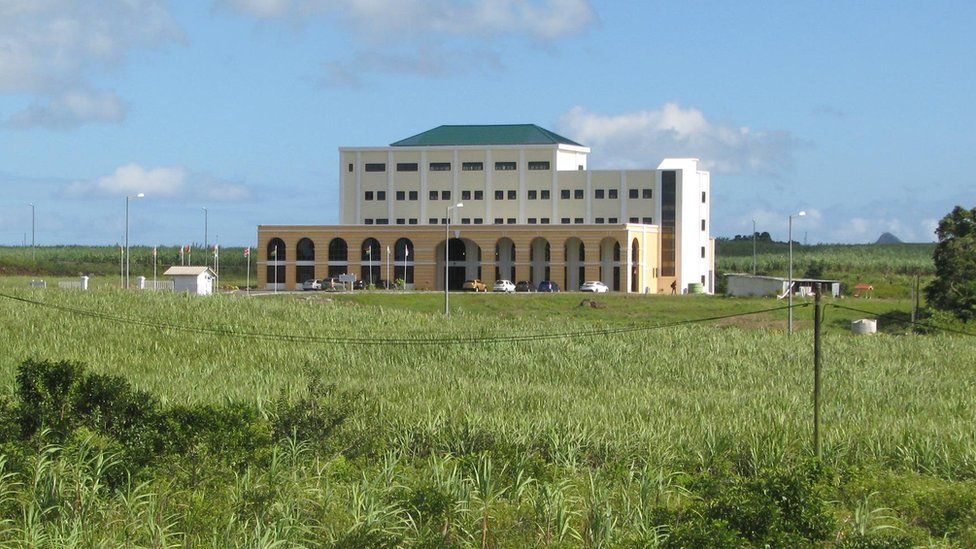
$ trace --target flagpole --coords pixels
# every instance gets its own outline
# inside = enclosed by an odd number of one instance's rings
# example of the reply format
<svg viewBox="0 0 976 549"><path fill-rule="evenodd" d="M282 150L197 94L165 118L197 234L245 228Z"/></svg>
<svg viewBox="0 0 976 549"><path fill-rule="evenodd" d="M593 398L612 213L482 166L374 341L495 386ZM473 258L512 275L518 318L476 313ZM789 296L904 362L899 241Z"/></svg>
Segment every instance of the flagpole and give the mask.
<svg viewBox="0 0 976 549"><path fill-rule="evenodd" d="M249 282L250 260L250 249L249 247L245 249L245 254L247 263L246 270L246 294L249 295L250 288L249 287Z"/></svg>
<svg viewBox="0 0 976 549"><path fill-rule="evenodd" d="M153 247L153 291L157 291L157 247Z"/></svg>
<svg viewBox="0 0 976 549"><path fill-rule="evenodd" d="M278 271L277 267L278 259L278 254L277 245L275 245L274 250L275 265L274 266L274 293L277 294L278 278Z"/></svg>
<svg viewBox="0 0 976 549"><path fill-rule="evenodd" d="M120 246L120 288L125 289L125 280L124 259L124 247Z"/></svg>
<svg viewBox="0 0 976 549"><path fill-rule="evenodd" d="M385 285L387 287L384 289L390 289L390 248L391 247L387 246L387 264L386 275L387 277Z"/></svg>

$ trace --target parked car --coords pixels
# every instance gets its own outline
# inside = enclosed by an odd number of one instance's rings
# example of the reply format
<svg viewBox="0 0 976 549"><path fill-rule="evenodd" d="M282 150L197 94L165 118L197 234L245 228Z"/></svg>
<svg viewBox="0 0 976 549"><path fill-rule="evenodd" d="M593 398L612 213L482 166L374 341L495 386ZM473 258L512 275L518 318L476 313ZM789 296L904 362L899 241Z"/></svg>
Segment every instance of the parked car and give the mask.
<svg viewBox="0 0 976 549"><path fill-rule="evenodd" d="M355 281L353 284L353 289L356 290L365 290L368 284L365 280L360 279L360 280Z"/></svg>
<svg viewBox="0 0 976 549"><path fill-rule="evenodd" d="M558 284L552 281L545 280L540 283L537 290L539 292L559 292L560 290Z"/></svg>
<svg viewBox="0 0 976 549"><path fill-rule="evenodd" d="M327 291L335 291L344 289L343 283L337 278L325 278L320 281L321 289Z"/></svg>
<svg viewBox="0 0 976 549"><path fill-rule="evenodd" d="M321 290L322 288L320 281L314 279L310 279L305 281L302 285L302 289L307 291L316 290Z"/></svg>
<svg viewBox="0 0 976 549"><path fill-rule="evenodd" d="M468 279L470 280L465 280L461 288L466 291L483 292L488 292L486 284L479 279Z"/></svg>
<svg viewBox="0 0 976 549"><path fill-rule="evenodd" d="M526 281L518 281L515 286L515 292L530 292L534 291L534 287L530 282Z"/></svg>
<svg viewBox="0 0 976 549"><path fill-rule="evenodd" d="M582 292L605 293L609 292L609 287L601 281L588 281L583 283L579 290Z"/></svg>
<svg viewBox="0 0 976 549"><path fill-rule="evenodd" d="M516 288L515 284L509 280L499 280L494 283L493 288L493 292L507 292L505 293L515 292Z"/></svg>

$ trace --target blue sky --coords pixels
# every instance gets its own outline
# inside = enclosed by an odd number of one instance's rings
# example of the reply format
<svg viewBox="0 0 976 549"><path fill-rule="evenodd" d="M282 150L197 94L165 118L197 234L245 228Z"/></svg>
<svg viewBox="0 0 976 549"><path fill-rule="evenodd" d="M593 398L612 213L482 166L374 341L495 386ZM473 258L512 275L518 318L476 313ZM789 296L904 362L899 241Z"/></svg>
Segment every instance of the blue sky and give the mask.
<svg viewBox="0 0 976 549"><path fill-rule="evenodd" d="M537 123L592 147L591 168L655 167L664 156L698 156L712 173L714 236L749 233L752 222L784 239L788 214L803 209L810 214L795 226L795 237L813 242L869 242L887 230L908 241L932 241L935 222L956 204L974 207L976 61L972 31L976 7L964 2L822 2L818 3L600 2L581 0L208 0L169 2L142 0L0 0L0 243L19 244L30 229L30 203L36 203L38 243L112 244L122 238L124 196L142 191L148 196L132 205L131 237L134 242L174 244L203 241L203 206L209 209L210 240L229 245L253 243L257 224L294 223L324 224L337 222L338 146L383 145L444 123Z"/></svg>

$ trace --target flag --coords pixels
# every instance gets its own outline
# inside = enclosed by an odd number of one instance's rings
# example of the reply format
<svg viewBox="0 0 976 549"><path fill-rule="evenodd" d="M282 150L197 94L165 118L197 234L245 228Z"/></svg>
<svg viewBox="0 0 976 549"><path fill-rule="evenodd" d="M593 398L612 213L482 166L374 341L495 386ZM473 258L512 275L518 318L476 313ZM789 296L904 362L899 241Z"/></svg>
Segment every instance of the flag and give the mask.
<svg viewBox="0 0 976 549"><path fill-rule="evenodd" d="M123 255L124 255L125 251L124 247L120 245L120 254Z"/></svg>
<svg viewBox="0 0 976 549"><path fill-rule="evenodd" d="M213 250L213 254L216 259L219 255L219 245L215 244Z"/></svg>
<svg viewBox="0 0 976 549"><path fill-rule="evenodd" d="M273 259L277 259L277 254L278 250L276 245L272 250L271 252L271 256Z"/></svg>
<svg viewBox="0 0 976 549"><path fill-rule="evenodd" d="M408 257L409 257L409 248L405 246L405 258Z"/></svg>
<svg viewBox="0 0 976 549"><path fill-rule="evenodd" d="M249 257L250 253L250 247L245 247L243 253L244 257Z"/></svg>
<svg viewBox="0 0 976 549"><path fill-rule="evenodd" d="M183 263L184 259L184 247L181 245L179 248L179 256L181 264Z"/></svg>
<svg viewBox="0 0 976 549"><path fill-rule="evenodd" d="M152 251L152 256L153 258L157 257L157 247L154 246L153 250Z"/></svg>

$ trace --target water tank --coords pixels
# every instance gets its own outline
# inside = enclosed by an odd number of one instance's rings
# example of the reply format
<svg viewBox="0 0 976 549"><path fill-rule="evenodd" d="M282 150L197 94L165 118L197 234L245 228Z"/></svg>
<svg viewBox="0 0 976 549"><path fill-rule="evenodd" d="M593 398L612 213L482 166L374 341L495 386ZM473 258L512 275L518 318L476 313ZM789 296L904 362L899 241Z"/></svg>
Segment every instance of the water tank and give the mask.
<svg viewBox="0 0 976 549"><path fill-rule="evenodd" d="M877 331L877 320L873 319L860 319L852 322L852 333L855 335L860 335L875 334Z"/></svg>
<svg viewBox="0 0 976 549"><path fill-rule="evenodd" d="M699 282L693 282L688 285L688 294L700 294L704 293L704 285Z"/></svg>

